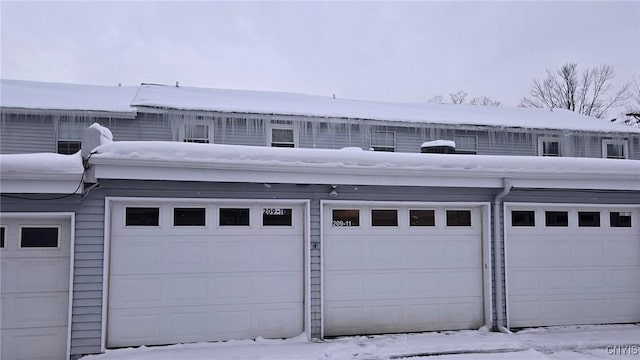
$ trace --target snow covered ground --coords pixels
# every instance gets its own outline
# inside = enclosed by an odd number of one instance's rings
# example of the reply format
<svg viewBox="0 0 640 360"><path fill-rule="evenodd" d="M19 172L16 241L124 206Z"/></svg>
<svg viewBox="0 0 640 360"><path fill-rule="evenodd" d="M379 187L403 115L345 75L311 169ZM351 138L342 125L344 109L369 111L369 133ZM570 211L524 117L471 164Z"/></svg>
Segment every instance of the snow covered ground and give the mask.
<svg viewBox="0 0 640 360"><path fill-rule="evenodd" d="M416 360L468 360L503 359L536 360L544 359L559 360L592 359L640 359L640 325L604 325L600 326L582 326L527 329L513 334L494 333L483 330L471 331L460 331L348 337L317 342L308 342L305 336L282 340L269 340L265 339L189 344L109 350L105 354L82 357L83 360L208 360L214 359L237 360L391 360L399 359Z"/></svg>

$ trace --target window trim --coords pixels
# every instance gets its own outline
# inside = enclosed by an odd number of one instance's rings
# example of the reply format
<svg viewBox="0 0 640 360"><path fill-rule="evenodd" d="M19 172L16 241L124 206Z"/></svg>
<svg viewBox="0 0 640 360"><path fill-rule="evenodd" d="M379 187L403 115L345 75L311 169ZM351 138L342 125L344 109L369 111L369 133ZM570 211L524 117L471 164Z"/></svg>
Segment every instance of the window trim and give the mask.
<svg viewBox="0 0 640 360"><path fill-rule="evenodd" d="M237 228L252 228L252 218L255 216L251 214L254 212L252 207L247 205L247 206L242 207L239 205L225 205L217 206L216 213L216 225L218 229ZM235 225L222 224L221 221L222 210L248 210L248 225L239 225L233 224Z"/></svg>
<svg viewBox="0 0 640 360"><path fill-rule="evenodd" d="M269 207L261 206L260 209L260 229L281 228L295 228L295 221L294 216L295 214L294 207L286 207L289 205L284 205L278 209L289 210L289 218L290 224L286 225L266 225L264 221L264 216L275 215L273 214L265 214L265 209L275 208L273 207ZM282 214L284 215L279 216L286 216L286 214Z"/></svg>
<svg viewBox="0 0 640 360"><path fill-rule="evenodd" d="M26 224L22 224L18 226L18 241L17 248L21 251L46 251L61 250L61 236L62 226L55 224L51 225L43 224L30 225ZM22 247L22 228L57 228L57 232L56 247Z"/></svg>
<svg viewBox="0 0 640 360"><path fill-rule="evenodd" d="M469 229L474 227L473 214L473 210L471 209L459 208L452 207L454 208L445 208L444 211L444 222L445 228L464 229ZM469 214L469 225L450 225L449 222L449 214L450 210L452 212L468 212Z"/></svg>
<svg viewBox="0 0 640 360"><path fill-rule="evenodd" d="M362 213L362 209L355 206L354 207L336 208L331 208L331 214L330 212L331 222L331 228L334 229L357 228L363 227L362 226L362 219L361 215ZM357 211L357 217L358 221L357 225L336 225L335 221L341 221L339 220L335 220L335 211Z"/></svg>
<svg viewBox="0 0 640 360"><path fill-rule="evenodd" d="M435 228L437 224L436 223L437 213L436 208L424 208L408 207L407 211L408 221L408 225L407 223L408 228L422 228L426 227L431 228ZM428 211L432 212L433 221L433 225L412 225L411 223L412 219L411 214L412 211Z"/></svg>
<svg viewBox="0 0 640 360"><path fill-rule="evenodd" d="M207 206L199 206L179 205L175 205L171 207L171 227L174 228L185 229L194 228L203 229L208 227L208 220L209 210ZM176 209L200 209L204 210L204 225L175 225L176 217Z"/></svg>
<svg viewBox="0 0 640 360"><path fill-rule="evenodd" d="M297 128L294 124L270 123L268 124L267 131L267 147L278 147L273 145L273 136L272 132L277 129L280 130L291 130L293 133L293 148L299 148L299 132ZM282 144L288 144L286 143L279 143Z"/></svg>
<svg viewBox="0 0 640 360"><path fill-rule="evenodd" d="M471 154L475 155L478 154L478 136L476 135L453 135L452 140L456 144L455 153L460 154ZM456 138L474 138L475 148L473 149L465 148L461 148L459 147L459 143L463 143L458 141L457 142Z"/></svg>
<svg viewBox="0 0 640 360"><path fill-rule="evenodd" d="M563 155L562 145L559 137L545 136L539 136L537 140L537 154L538 156L547 157L562 157ZM556 142L558 145L558 152L560 152L556 155L551 154L547 155L544 152L544 143L546 143L547 142Z"/></svg>
<svg viewBox="0 0 640 360"><path fill-rule="evenodd" d="M0 228L2 233L1 234L0 240L2 240L1 247L0 245L0 250L5 250L7 247L7 226L3 225L1 225Z"/></svg>
<svg viewBox="0 0 640 360"><path fill-rule="evenodd" d="M151 229L158 229L162 227L162 206L158 205L125 205L123 213L123 227L126 228ZM158 209L158 225L127 225L127 208L154 208Z"/></svg>
<svg viewBox="0 0 640 360"><path fill-rule="evenodd" d="M397 136L396 131L390 130L371 129L370 132L369 136L370 136L369 140L370 148L374 150L374 151L391 152L397 152ZM392 147L385 145L380 145L380 146L373 143L374 136L372 135L375 133L389 133L393 135L393 145ZM385 150L379 150L375 148L380 148L391 149L391 151Z"/></svg>
<svg viewBox="0 0 640 360"><path fill-rule="evenodd" d="M528 229L536 228L538 224L537 217L537 211L534 209L515 209L511 208L510 210L509 208L510 216L510 222L509 224L511 228L516 228L520 229L525 228L530 228ZM533 225L514 225L513 219L514 213L515 212L522 212L533 213Z"/></svg>
<svg viewBox="0 0 640 360"><path fill-rule="evenodd" d="M626 140L602 139L602 158L609 159L628 159L628 147L629 149L628 141ZM623 157L610 157L608 156L607 147L609 145L622 145L623 147Z"/></svg>
<svg viewBox="0 0 640 360"><path fill-rule="evenodd" d="M181 124L179 130L179 142L194 143L201 143L214 144L214 125L211 121L197 120L184 120ZM186 137L187 131L187 126L196 126L201 125L207 126L207 139L202 139L193 137L189 138ZM200 141L187 141L187 139L192 140L206 140L206 142Z"/></svg>
<svg viewBox="0 0 640 360"><path fill-rule="evenodd" d="M378 208L372 207L369 212L370 222L370 227L373 228L399 228L400 226L400 210L396 208ZM391 211L395 212L395 225L374 225L374 212L378 212L379 211Z"/></svg>

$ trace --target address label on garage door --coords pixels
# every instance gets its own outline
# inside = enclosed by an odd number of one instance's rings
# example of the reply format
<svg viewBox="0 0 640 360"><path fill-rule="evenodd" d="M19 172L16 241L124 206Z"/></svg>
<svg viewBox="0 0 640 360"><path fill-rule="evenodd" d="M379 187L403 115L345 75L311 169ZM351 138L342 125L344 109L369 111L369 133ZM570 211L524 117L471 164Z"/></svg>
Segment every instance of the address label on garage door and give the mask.
<svg viewBox="0 0 640 360"><path fill-rule="evenodd" d="M285 210L287 210L288 209L280 208L264 208L263 210L263 214L266 215L285 215Z"/></svg>

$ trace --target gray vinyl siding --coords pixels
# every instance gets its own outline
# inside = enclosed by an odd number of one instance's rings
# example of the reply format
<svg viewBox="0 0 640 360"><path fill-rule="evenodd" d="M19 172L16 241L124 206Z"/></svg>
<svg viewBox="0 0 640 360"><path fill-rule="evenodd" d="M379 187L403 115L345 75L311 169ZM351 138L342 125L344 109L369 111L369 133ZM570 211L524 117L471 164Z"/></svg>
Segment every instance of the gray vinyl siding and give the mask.
<svg viewBox="0 0 640 360"><path fill-rule="evenodd" d="M151 114L141 113L134 119L112 119L106 124L101 124L111 130L114 141L171 141L175 140L172 134L172 128L170 123L164 116L157 114Z"/></svg>
<svg viewBox="0 0 640 360"><path fill-rule="evenodd" d="M640 191L621 191L591 190L539 189L514 189L502 201L507 202L530 203L583 204L609 204L636 205L640 204ZM502 293L505 294L506 284L505 276L506 271L505 264L505 235L503 230L499 251L493 251L494 256L499 256L501 265L502 277L503 281L500 285L502 289ZM496 309L494 304L494 316L496 311L501 311L506 320L506 299L505 297L502 309ZM499 219L501 228L504 229L504 220L510 213L506 213ZM495 294L497 284L494 283L493 293Z"/></svg>
<svg viewBox="0 0 640 360"><path fill-rule="evenodd" d="M3 114L0 123L0 153L5 154L27 153L50 152L57 152L57 145L55 127L55 122L51 116L22 115L14 114Z"/></svg>

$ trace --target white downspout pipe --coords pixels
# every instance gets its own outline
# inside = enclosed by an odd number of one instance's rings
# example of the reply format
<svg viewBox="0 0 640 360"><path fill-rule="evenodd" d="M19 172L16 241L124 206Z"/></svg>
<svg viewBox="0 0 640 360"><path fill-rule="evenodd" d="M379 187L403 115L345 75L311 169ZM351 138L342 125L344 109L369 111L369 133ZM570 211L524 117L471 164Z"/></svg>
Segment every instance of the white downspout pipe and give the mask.
<svg viewBox="0 0 640 360"><path fill-rule="evenodd" d="M509 179L503 178L503 189L493 200L494 227L493 236L495 253L494 254L495 292L496 290L496 326L500 332L511 333L505 326L503 313L504 303L503 301L504 297L503 286L502 261L502 257L500 255L502 236L501 219L503 218L502 201L510 192L512 187Z"/></svg>

